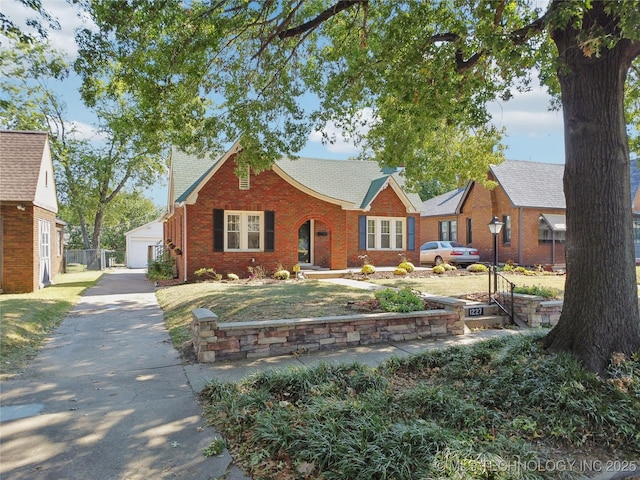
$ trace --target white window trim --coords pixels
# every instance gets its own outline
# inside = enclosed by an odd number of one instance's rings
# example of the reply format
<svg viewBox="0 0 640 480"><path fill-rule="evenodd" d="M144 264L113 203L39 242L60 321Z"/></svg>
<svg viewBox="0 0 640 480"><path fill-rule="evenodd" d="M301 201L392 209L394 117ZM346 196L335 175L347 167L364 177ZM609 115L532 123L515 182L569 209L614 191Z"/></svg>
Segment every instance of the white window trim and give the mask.
<svg viewBox="0 0 640 480"><path fill-rule="evenodd" d="M224 252L260 252L264 251L264 211L232 211L224 210ZM228 246L228 217L231 215L240 215L240 249L230 249ZM248 248L248 216L260 216L260 247L256 249L252 249Z"/></svg>
<svg viewBox="0 0 640 480"><path fill-rule="evenodd" d="M395 251L406 250L407 232L406 217L390 217L368 216L366 224L367 226L367 250ZM390 223L389 238L391 247L387 248L382 248L381 221L389 221ZM375 221L375 242L374 246L370 246L369 231L369 221ZM402 245L396 245L396 222L402 222Z"/></svg>

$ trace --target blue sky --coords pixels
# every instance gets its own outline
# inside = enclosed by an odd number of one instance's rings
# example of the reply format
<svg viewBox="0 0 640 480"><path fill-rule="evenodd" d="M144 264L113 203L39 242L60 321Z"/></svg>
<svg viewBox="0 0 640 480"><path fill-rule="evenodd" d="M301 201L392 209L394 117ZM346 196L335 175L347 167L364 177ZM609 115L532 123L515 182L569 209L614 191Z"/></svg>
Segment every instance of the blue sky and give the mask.
<svg viewBox="0 0 640 480"><path fill-rule="evenodd" d="M535 85L530 92L518 93L508 102L495 102L488 106L495 126L507 128L504 142L506 149L505 154L508 159L523 160L551 163L564 163L564 149L562 112L548 110L550 99L543 88ZM73 58L78 54L73 38L74 29L84 24L82 19L78 17L76 7L63 0L49 0L44 3L46 10L59 19L62 31L50 33L50 40L54 48L64 51ZM348 141L338 141L332 145L324 145L321 140L322 136L319 131L310 135L307 146L299 153L303 156L333 159L345 159L358 153ZM64 84L62 91L68 108L68 118L77 124L80 130L91 136L91 116L79 100L77 93L78 80L70 80ZM16 1L1 0L4 13L16 21L21 22L30 13ZM166 206L167 194L166 185L159 185L146 194L161 206ZM325 131L331 135L335 133L339 140L341 135L331 124L325 126Z"/></svg>

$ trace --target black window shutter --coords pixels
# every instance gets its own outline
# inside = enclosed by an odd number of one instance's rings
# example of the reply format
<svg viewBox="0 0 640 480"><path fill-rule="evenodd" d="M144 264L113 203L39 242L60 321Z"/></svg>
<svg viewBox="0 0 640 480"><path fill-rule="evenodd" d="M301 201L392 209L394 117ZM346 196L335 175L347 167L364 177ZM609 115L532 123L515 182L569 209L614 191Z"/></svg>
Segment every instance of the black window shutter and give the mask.
<svg viewBox="0 0 640 480"><path fill-rule="evenodd" d="M273 252L275 247L275 211L265 211L264 221L265 225L265 245L264 252Z"/></svg>
<svg viewBox="0 0 640 480"><path fill-rule="evenodd" d="M407 228L408 232L407 237L407 250L411 251L415 251L415 217L407 217Z"/></svg>
<svg viewBox="0 0 640 480"><path fill-rule="evenodd" d="M214 247L214 251L219 252L224 251L224 209L214 209L213 214L214 237L213 239Z"/></svg>
<svg viewBox="0 0 640 480"><path fill-rule="evenodd" d="M366 215L360 215L358 222L359 229L358 233L359 245L359 250L366 250L367 230L367 219Z"/></svg>

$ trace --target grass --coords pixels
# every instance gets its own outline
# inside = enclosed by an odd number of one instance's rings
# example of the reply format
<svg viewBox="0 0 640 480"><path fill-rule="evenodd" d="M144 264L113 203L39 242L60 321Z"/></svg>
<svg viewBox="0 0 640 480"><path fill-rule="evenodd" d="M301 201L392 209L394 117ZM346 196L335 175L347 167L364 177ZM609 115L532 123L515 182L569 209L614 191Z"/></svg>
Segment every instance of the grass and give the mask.
<svg viewBox="0 0 640 480"><path fill-rule="evenodd" d="M541 333L492 340L465 347L455 347L400 359L393 358L375 369L358 364L321 364L308 368L301 367L260 372L237 383L210 382L201 393L208 420L222 432L234 457L254 479L397 479L440 478L463 479L541 479L578 478L594 460L628 460L635 467L640 454L640 362L627 360L611 367L609 382L585 371L568 355L546 355L536 342ZM573 472L568 462L575 461Z"/></svg>
<svg viewBox="0 0 640 480"><path fill-rule="evenodd" d="M488 279L487 274L468 274L464 275L448 275L424 277L412 277L385 279L372 279L373 283L384 285L401 287L405 286L415 290L436 295L455 296L471 293L484 292L488 290ZM558 297L562 298L564 293L565 275L536 275L528 276L520 274L503 274L507 279L518 286L524 287L529 286L538 286L558 291Z"/></svg>
<svg viewBox="0 0 640 480"><path fill-rule="evenodd" d="M195 308L208 308L218 316L220 322L227 322L290 318L312 317L349 314L348 301L365 300L373 297L371 292L313 280L267 283L229 283L207 282L180 285L157 290L157 298L165 314L165 321L174 345L179 348L190 339L191 311Z"/></svg>
<svg viewBox="0 0 640 480"><path fill-rule="evenodd" d="M37 352L49 334L60 325L68 313L78 301L83 291L97 282L103 272L89 271L70 273L56 276L55 284L39 291L25 294L4 294L0 296L0 314L1 318L0 327L0 379L6 379L18 373Z"/></svg>

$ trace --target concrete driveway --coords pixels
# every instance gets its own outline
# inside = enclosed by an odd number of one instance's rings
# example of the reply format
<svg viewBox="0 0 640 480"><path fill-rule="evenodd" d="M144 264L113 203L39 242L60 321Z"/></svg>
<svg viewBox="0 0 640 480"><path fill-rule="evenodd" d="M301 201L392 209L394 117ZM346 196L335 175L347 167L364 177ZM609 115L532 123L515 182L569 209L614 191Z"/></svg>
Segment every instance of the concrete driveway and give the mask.
<svg viewBox="0 0 640 480"><path fill-rule="evenodd" d="M89 289L29 367L18 379L3 382L0 387L0 479L94 479L174 479L207 480L218 478L230 480L247 478L233 464L228 451L219 457L205 457L202 452L220 433L204 425L201 408L164 325L162 312L156 301L153 285L146 280L144 270L109 270L94 288Z"/></svg>

